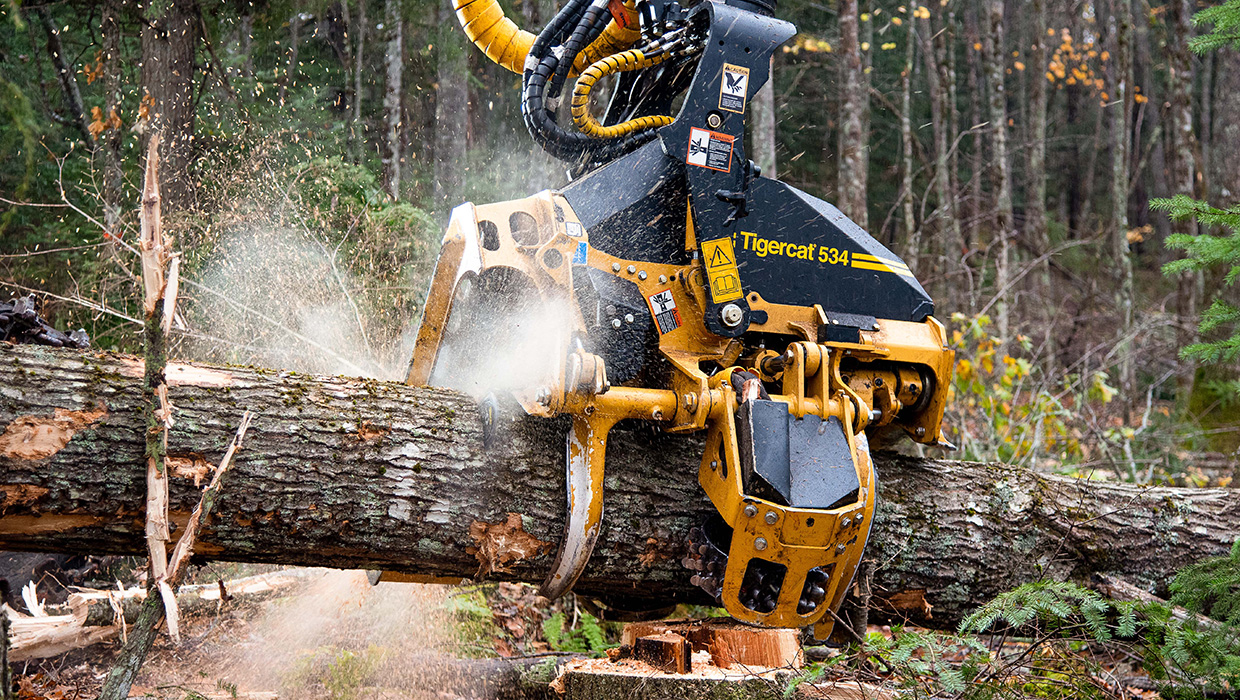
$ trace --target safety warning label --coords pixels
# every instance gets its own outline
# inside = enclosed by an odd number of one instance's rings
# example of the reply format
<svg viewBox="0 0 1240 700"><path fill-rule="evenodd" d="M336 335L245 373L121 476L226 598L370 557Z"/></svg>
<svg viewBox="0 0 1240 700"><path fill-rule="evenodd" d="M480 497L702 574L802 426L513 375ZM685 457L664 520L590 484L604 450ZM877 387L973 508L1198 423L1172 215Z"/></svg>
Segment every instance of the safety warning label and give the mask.
<svg viewBox="0 0 1240 700"><path fill-rule="evenodd" d="M734 137L721 133L695 127L690 129L690 140L688 148L687 163L698 166L729 173Z"/></svg>
<svg viewBox="0 0 1240 700"><path fill-rule="evenodd" d="M651 310L661 335L677 329L682 323L671 290L668 289L649 296L648 299Z"/></svg>
<svg viewBox="0 0 1240 700"><path fill-rule="evenodd" d="M729 111L740 114L744 114L745 109L749 76L750 72L748 68L731 64L724 63L720 89L719 109Z"/></svg>
<svg viewBox="0 0 1240 700"><path fill-rule="evenodd" d="M732 238L721 238L701 242L701 252L710 286L712 301L717 304L743 297Z"/></svg>

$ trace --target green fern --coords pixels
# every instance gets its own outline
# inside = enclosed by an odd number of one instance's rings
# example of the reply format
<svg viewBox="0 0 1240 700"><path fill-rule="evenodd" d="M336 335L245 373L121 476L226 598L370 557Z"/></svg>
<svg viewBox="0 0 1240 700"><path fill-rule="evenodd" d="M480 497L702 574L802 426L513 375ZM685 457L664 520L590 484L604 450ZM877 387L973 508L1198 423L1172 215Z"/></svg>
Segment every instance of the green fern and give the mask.
<svg viewBox="0 0 1240 700"><path fill-rule="evenodd" d="M606 632L598 619L587 613L581 615L577 629L565 628L566 617L564 612L557 612L543 621L542 628L544 638L552 649L559 652L586 653L600 655L615 645L607 641Z"/></svg>
<svg viewBox="0 0 1240 700"><path fill-rule="evenodd" d="M1000 624L1013 628L1036 626L1051 631L1078 624L1083 625L1093 640L1099 642L1110 641L1115 633L1108 621L1110 614L1116 610L1111 603L1096 592L1070 582L1056 581L1040 581L1023 585L1000 595L967 617L960 625L960 634L985 632ZM1135 609L1127 608L1122 630L1117 630L1121 636L1133 636L1138 626Z"/></svg>

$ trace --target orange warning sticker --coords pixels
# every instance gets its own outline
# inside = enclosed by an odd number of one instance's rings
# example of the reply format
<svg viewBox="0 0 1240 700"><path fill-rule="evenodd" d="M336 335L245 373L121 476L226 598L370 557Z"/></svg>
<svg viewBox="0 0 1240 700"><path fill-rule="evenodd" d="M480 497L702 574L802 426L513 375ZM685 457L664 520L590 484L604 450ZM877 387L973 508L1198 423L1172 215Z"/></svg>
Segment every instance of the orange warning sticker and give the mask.
<svg viewBox="0 0 1240 700"><path fill-rule="evenodd" d="M686 163L723 172L729 172L733 148L734 137L729 135L695 127L690 129L690 137Z"/></svg>

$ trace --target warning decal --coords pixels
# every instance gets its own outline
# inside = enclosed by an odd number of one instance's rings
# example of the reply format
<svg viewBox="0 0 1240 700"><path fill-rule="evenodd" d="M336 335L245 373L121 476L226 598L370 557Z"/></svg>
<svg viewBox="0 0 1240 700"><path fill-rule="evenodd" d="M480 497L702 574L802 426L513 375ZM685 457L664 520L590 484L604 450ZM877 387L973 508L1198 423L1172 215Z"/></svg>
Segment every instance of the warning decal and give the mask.
<svg viewBox="0 0 1240 700"><path fill-rule="evenodd" d="M729 172L733 146L734 137L721 133L695 127L690 129L690 138L686 163L723 172Z"/></svg>
<svg viewBox="0 0 1240 700"><path fill-rule="evenodd" d="M572 237L581 237L584 233L584 227L579 222L573 221L565 221L565 230L566 234Z"/></svg>
<svg viewBox="0 0 1240 700"><path fill-rule="evenodd" d="M743 295L733 245L730 237L701 242L701 252L709 282L712 300L716 304L741 298Z"/></svg>
<svg viewBox="0 0 1240 700"><path fill-rule="evenodd" d="M661 334L665 334L674 330L682 324L671 290L668 289L649 296L648 300L651 311Z"/></svg>
<svg viewBox="0 0 1240 700"><path fill-rule="evenodd" d="M721 80L719 105L720 109L740 114L744 113L746 104L749 74L749 69L741 66L725 63Z"/></svg>
<svg viewBox="0 0 1240 700"><path fill-rule="evenodd" d="M588 257L588 244L584 241L579 241L576 246L572 262L574 264L586 264Z"/></svg>

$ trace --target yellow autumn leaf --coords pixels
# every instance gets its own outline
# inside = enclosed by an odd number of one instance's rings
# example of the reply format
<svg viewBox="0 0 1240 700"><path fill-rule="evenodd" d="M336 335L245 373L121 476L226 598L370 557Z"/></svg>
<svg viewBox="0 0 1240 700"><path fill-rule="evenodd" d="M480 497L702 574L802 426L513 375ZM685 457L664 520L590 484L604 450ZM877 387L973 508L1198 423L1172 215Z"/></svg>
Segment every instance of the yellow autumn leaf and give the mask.
<svg viewBox="0 0 1240 700"><path fill-rule="evenodd" d="M868 42L862 42L860 47L862 51L868 51L870 48L870 43Z"/></svg>
<svg viewBox="0 0 1240 700"><path fill-rule="evenodd" d="M1017 61L1013 64L1017 71L1025 71L1026 66L1022 61Z"/></svg>
<svg viewBox="0 0 1240 700"><path fill-rule="evenodd" d="M889 42L881 45L881 49L885 51L890 50L896 48L897 44L894 42Z"/></svg>
<svg viewBox="0 0 1240 700"><path fill-rule="evenodd" d="M902 26L903 22L902 18L897 17L893 17L891 20L892 24L896 26Z"/></svg>

